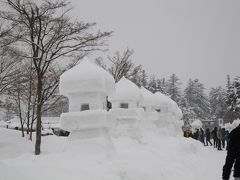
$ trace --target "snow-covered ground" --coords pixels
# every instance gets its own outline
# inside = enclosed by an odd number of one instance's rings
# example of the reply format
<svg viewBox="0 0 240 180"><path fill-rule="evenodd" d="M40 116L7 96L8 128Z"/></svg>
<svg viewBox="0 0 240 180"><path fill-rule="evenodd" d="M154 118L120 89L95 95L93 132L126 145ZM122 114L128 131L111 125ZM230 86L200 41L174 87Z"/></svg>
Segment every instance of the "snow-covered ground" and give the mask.
<svg viewBox="0 0 240 180"><path fill-rule="evenodd" d="M69 142L66 137L48 136L42 138L42 154L38 156L33 155L34 143L25 138L21 138L21 133L18 131L0 128L0 180L67 180L77 180L81 179L86 180L172 180L176 179L181 180L214 180L221 179L221 170L225 159L226 151L218 151L210 147L204 147L198 142L194 140L185 138L178 136L161 136L154 133L148 133L140 140L133 139L126 137L112 138L117 152L105 154L103 150L101 153L101 148L92 146L91 152L88 148L79 148L78 146L70 145L74 148L69 148Z"/></svg>

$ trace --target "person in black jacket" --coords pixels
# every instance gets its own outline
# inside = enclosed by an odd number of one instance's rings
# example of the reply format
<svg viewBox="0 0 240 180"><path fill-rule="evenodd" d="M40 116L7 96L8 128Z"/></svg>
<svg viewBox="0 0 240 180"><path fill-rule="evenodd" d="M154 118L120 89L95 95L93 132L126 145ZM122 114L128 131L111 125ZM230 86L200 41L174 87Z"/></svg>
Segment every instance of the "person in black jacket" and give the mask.
<svg viewBox="0 0 240 180"><path fill-rule="evenodd" d="M217 148L217 128L216 126L212 132L212 136L214 141L213 145L214 143L214 148Z"/></svg>
<svg viewBox="0 0 240 180"><path fill-rule="evenodd" d="M223 167L222 179L225 180L229 180L229 179L231 172L233 164L234 164L234 172L233 176L234 176L236 180L239 179L240 179L240 124L238 127L233 130L232 131L229 135L229 141L228 148L225 165Z"/></svg>
<svg viewBox="0 0 240 180"><path fill-rule="evenodd" d="M212 143L210 139L211 139L211 134L209 128L207 128L205 133L206 135L206 144L208 147L208 141L212 147Z"/></svg>

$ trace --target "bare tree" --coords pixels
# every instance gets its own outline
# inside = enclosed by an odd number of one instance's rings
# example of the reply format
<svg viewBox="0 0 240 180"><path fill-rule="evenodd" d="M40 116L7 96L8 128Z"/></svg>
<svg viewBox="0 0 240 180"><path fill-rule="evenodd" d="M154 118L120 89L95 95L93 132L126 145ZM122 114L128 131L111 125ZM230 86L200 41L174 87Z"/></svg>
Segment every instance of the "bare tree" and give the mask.
<svg viewBox="0 0 240 180"><path fill-rule="evenodd" d="M115 82L117 82L124 76L127 78L131 79L135 78L138 73L142 70L142 66L141 65L135 66L131 59L131 57L135 51L127 49L122 54L118 51L115 53L113 57L108 56L109 61L112 63L109 69L109 71L113 76L115 80Z"/></svg>
<svg viewBox="0 0 240 180"><path fill-rule="evenodd" d="M22 59L23 58L19 58L19 52L13 49L6 46L1 48L0 49L0 95L4 94L12 85L19 73L18 65Z"/></svg>
<svg viewBox="0 0 240 180"><path fill-rule="evenodd" d="M47 92L44 79L51 70L56 61L63 61L65 64L66 59L70 61L74 59L78 56L83 56L95 50L99 50L105 43L106 38L110 36L112 32L92 32L91 30L95 25L95 23L85 23L77 21L72 22L68 14L70 10L69 5L65 0L52 1L48 0L44 1L39 5L29 0L7 0L7 3L9 11L1 11L1 17L10 23L13 28L8 32L9 36L18 40L13 44L17 46L21 45L25 47L26 55L24 57L32 61L37 75L37 89L36 112L37 119L36 130L36 135L35 154L39 155L41 151L40 149L41 143L41 116L44 99L48 94L50 97L53 92Z"/></svg>

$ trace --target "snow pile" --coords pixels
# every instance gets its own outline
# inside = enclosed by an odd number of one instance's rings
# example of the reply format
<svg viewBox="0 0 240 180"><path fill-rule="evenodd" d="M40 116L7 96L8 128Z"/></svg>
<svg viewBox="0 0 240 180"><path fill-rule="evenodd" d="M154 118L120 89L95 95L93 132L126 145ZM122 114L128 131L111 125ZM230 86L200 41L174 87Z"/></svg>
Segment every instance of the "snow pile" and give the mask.
<svg viewBox="0 0 240 180"><path fill-rule="evenodd" d="M59 88L60 90L60 94L64 95L68 96L66 95L82 92L107 92L108 94L112 94L115 90L114 81L113 77L106 71L105 70L94 63L86 57L82 60L82 62L72 68L61 75Z"/></svg>
<svg viewBox="0 0 240 180"><path fill-rule="evenodd" d="M191 126L193 130L202 128L203 125L201 121L197 119L198 120L193 121L191 124Z"/></svg>
<svg viewBox="0 0 240 180"><path fill-rule="evenodd" d="M211 147L205 147L198 141L181 137L162 137L154 133L148 132L142 140L133 139L126 137L113 138L113 142L118 152L107 157L94 152L101 151L99 145L96 150L94 144L101 141L92 141L92 148L83 144L72 144L72 149L67 148L69 141L62 137L50 136L43 137L42 142L42 154L39 156L34 156L32 150L35 143L15 135L15 131L0 128L0 134L5 137L0 139L0 180L29 180L51 180L55 179L62 180L76 180L80 178L86 180L122 180L126 179L133 180L160 180L158 179L169 180L177 179L184 180L206 180L221 179L221 171L225 158L226 151L217 152ZM24 148L25 152L18 152L18 156L11 156L14 149L17 150ZM4 152L8 154L8 158L3 159ZM18 140L22 140L20 145ZM7 145L3 142L9 142ZM32 143L29 149L29 143ZM12 146L8 147L11 142ZM39 174L39 168L41 171Z"/></svg>
<svg viewBox="0 0 240 180"><path fill-rule="evenodd" d="M124 77L123 76L117 84L116 82L116 90L115 94L109 97L109 100L114 103L114 102L118 101L119 102L130 101L134 101L138 102L142 99L141 94L139 87L135 84L129 80Z"/></svg>

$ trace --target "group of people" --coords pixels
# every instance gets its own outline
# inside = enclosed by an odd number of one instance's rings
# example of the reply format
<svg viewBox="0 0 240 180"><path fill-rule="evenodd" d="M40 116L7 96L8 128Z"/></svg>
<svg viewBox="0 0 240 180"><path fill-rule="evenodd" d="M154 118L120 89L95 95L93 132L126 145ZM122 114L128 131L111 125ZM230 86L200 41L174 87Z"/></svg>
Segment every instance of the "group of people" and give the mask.
<svg viewBox="0 0 240 180"><path fill-rule="evenodd" d="M193 132L190 130L184 132L184 137L190 137L194 139L198 140L204 144L205 146L212 145L219 150L223 150L225 148L227 149L229 141L229 131L226 131L225 128L218 127L220 128L215 127L212 131L208 128L205 129L205 132L202 128L198 129L197 128L195 132ZM213 139L213 142L210 140Z"/></svg>
<svg viewBox="0 0 240 180"><path fill-rule="evenodd" d="M184 136L187 137L191 137L202 142L204 145L208 146L208 143L213 146L219 150L221 150L226 147L227 151L227 155L226 158L225 163L222 170L222 180L229 180L233 167L233 176L236 180L240 180L240 124L239 126L232 130L230 133L223 128L219 128L215 127L211 132L209 128L208 128L204 131L203 129L197 130L193 133L190 131L184 132ZM211 142L211 138L213 139L213 143ZM227 144L227 146L225 146L225 141Z"/></svg>

